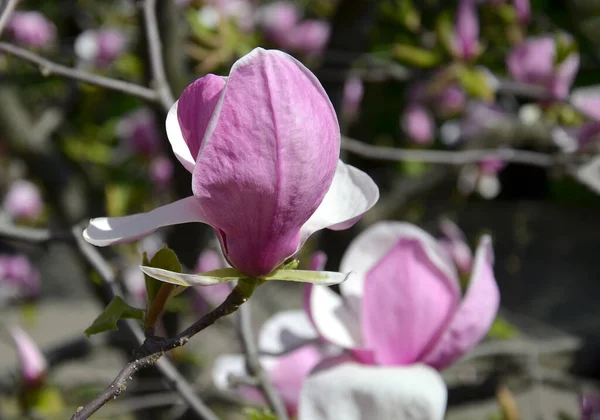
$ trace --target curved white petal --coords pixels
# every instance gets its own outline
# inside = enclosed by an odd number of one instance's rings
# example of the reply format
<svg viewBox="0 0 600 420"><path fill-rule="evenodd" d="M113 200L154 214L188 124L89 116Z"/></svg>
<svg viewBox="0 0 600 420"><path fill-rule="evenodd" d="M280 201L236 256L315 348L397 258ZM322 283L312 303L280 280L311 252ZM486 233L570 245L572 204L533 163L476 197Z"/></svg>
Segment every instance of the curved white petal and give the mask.
<svg viewBox="0 0 600 420"><path fill-rule="evenodd" d="M88 226L83 232L83 236L86 241L97 246L104 246L137 240L148 235L161 227L178 224L193 222L205 223L205 219L197 199L191 196L155 209L149 212L121 217L108 218L104 217L91 219Z"/></svg>
<svg viewBox="0 0 600 420"><path fill-rule="evenodd" d="M296 270L279 269L262 278L266 280L292 281L296 282L313 283L313 284L329 286L342 283L352 278L355 273L351 272L346 273L322 271Z"/></svg>
<svg viewBox="0 0 600 420"><path fill-rule="evenodd" d="M391 221L385 221L376 223L362 232L351 242L342 259L340 266L341 271L353 270L356 274L353 279L340 285L341 292L345 296L354 296L361 299L363 292L365 275L401 240L409 238L416 239L422 244L424 250L432 262L449 278L458 279L454 265L444 250L432 236L417 226L407 223ZM459 293L459 284L457 280L456 289Z"/></svg>
<svg viewBox="0 0 600 420"><path fill-rule="evenodd" d="M324 339L340 347L352 349L361 347L361 338L359 313L354 310L356 306L349 301L344 299L330 289L326 287L314 285L310 285L307 291L306 305L309 316L318 332Z"/></svg>
<svg viewBox="0 0 600 420"><path fill-rule="evenodd" d="M166 119L166 132L174 153L177 158L180 162L189 172L193 172L195 161L183 136L178 120L178 105L179 101L177 101L171 106Z"/></svg>
<svg viewBox="0 0 600 420"><path fill-rule="evenodd" d="M318 335L311 322L307 314L304 310L291 310L277 313L266 321L261 329L258 340L258 347L261 352L275 355L289 352L301 346L306 343L316 339Z"/></svg>
<svg viewBox="0 0 600 420"><path fill-rule="evenodd" d="M144 266L139 266L140 269L147 275L157 280L168 283L186 287L197 286L211 286L232 281L239 279L240 274L237 270L228 268L216 270L201 274L191 274L179 273L159 268ZM214 273L216 274L214 276L209 274ZM217 274L224 274L222 275L216 275Z"/></svg>
<svg viewBox="0 0 600 420"><path fill-rule="evenodd" d="M319 230L326 228L337 230L347 229L357 222L363 214L375 204L379 198L379 189L371 177L362 171L339 160L332 183L323 200L315 212L304 225L301 230L300 243L299 249L309 236Z"/></svg>
<svg viewBox="0 0 600 420"><path fill-rule="evenodd" d="M447 399L447 389L442 378L437 371L424 365L414 365L403 367L390 367L368 366L348 363L315 372L305 381L300 395L299 420L370 420L374 419L415 420L443 420L445 412Z"/></svg>

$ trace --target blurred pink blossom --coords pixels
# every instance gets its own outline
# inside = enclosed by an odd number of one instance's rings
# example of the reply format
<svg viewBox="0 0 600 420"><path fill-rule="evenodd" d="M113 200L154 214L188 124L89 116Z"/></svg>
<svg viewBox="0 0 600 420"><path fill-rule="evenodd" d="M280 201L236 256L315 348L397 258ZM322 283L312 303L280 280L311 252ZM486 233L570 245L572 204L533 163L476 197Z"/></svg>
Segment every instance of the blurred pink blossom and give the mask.
<svg viewBox="0 0 600 420"><path fill-rule="evenodd" d="M20 365L22 378L23 382L26 387L36 387L41 386L46 376L47 366L46 359L39 348L33 340L24 330L19 327L13 326L9 330L16 347Z"/></svg>
<svg viewBox="0 0 600 420"><path fill-rule="evenodd" d="M197 314L203 314L222 303L232 290L231 283L222 283L214 285L200 288L194 288L192 296L192 307ZM194 272L202 273L226 267L223 256L218 251L208 248L200 253L195 267Z"/></svg>
<svg viewBox="0 0 600 420"><path fill-rule="evenodd" d="M36 11L14 11L7 26L7 31L12 38L18 43L33 48L42 48L47 47L56 40L56 26L42 14Z"/></svg>
<svg viewBox="0 0 600 420"><path fill-rule="evenodd" d="M160 149L162 139L161 134L154 115L150 109L146 108L140 108L122 117L119 121L116 129L118 137L125 141L125 145L134 153L146 156L151 156L157 153Z"/></svg>
<svg viewBox="0 0 600 420"><path fill-rule="evenodd" d="M275 44L278 44L280 40L287 36L288 33L294 29L300 19L300 13L297 6L292 1L277 1L260 7L257 11L258 21L268 39Z"/></svg>
<svg viewBox="0 0 600 420"><path fill-rule="evenodd" d="M124 53L127 46L127 36L120 30L113 28L101 28L94 30L88 30L81 33L75 41L74 47L76 55L85 62L101 67L105 67L109 66Z"/></svg>
<svg viewBox="0 0 600 420"><path fill-rule="evenodd" d="M284 48L296 53L307 54L317 54L323 51L328 41L330 33L330 23L324 20L308 19L302 21L290 30L282 39L280 44Z"/></svg>
<svg viewBox="0 0 600 420"><path fill-rule="evenodd" d="M34 183L26 180L17 180L12 183L4 198L3 206L6 212L13 218L19 220L35 220L40 216L43 210L44 206L40 190Z"/></svg>
<svg viewBox="0 0 600 420"><path fill-rule="evenodd" d="M477 13L476 0L459 0L455 28L454 46L454 53L456 57L466 61L470 61L478 55L480 50L479 41L479 19Z"/></svg>
<svg viewBox="0 0 600 420"><path fill-rule="evenodd" d="M160 187L164 187L168 185L173 177L174 169L173 165L168 157L164 156L158 156L151 161L149 169L150 178L152 182L156 185Z"/></svg>
<svg viewBox="0 0 600 420"><path fill-rule="evenodd" d="M461 88L455 85L452 85L441 91L434 99L435 110L444 117L455 115L463 111L467 101L467 97L465 91Z"/></svg>
<svg viewBox="0 0 600 420"><path fill-rule="evenodd" d="M123 273L123 281L129 295L131 297L133 306L140 308L146 308L147 294L144 274L136 263L136 265L132 265L126 268Z"/></svg>
<svg viewBox="0 0 600 420"><path fill-rule="evenodd" d="M435 124L431 113L423 106L416 104L412 104L406 108L401 118L401 125L404 132L410 141L422 145L427 145L433 143L435 132Z"/></svg>
<svg viewBox="0 0 600 420"><path fill-rule="evenodd" d="M352 76L347 79L344 86L343 99L343 112L350 117L355 116L358 112L364 93L364 87L361 78L356 76Z"/></svg>
<svg viewBox="0 0 600 420"><path fill-rule="evenodd" d="M0 294L3 299L16 299L18 300L35 298L39 296L41 286L39 273L26 256L19 254L0 254Z"/></svg>
<svg viewBox="0 0 600 420"><path fill-rule="evenodd" d="M442 219L439 225L443 238L438 239L438 243L445 249L447 253L453 260L461 275L466 275L472 270L473 255L465 236L461 229L453 222L448 219Z"/></svg>
<svg viewBox="0 0 600 420"><path fill-rule="evenodd" d="M322 251L317 251L312 254L310 262L308 269L314 271L323 271L327 262L328 257L326 253Z"/></svg>

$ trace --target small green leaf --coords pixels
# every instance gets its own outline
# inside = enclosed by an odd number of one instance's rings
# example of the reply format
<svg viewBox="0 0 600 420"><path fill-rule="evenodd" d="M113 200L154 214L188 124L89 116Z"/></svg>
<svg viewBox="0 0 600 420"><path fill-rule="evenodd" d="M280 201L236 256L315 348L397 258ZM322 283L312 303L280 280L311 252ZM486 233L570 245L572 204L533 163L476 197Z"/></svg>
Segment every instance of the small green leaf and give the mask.
<svg viewBox="0 0 600 420"><path fill-rule="evenodd" d="M143 254L143 265L151 267L164 269L178 273L181 273L182 267L175 252L165 246L154 255L150 261L149 261L146 253ZM147 294L148 298L148 306L152 302L161 286L161 282L145 274L144 273Z"/></svg>
<svg viewBox="0 0 600 420"><path fill-rule="evenodd" d="M248 420L277 420L277 417L274 415L269 411L267 409L259 410L255 408L248 408L244 410Z"/></svg>
<svg viewBox="0 0 600 420"><path fill-rule="evenodd" d="M489 82L486 74L482 70L463 67L459 70L458 75L460 83L467 93L472 97L482 99L489 102L493 101L495 96L494 91Z"/></svg>
<svg viewBox="0 0 600 420"><path fill-rule="evenodd" d="M135 319L142 320L144 317L144 311L141 309L132 307L125 302L123 300L120 296L115 296L113 299L105 309L94 321L90 327L85 330L85 333L88 338L92 335L108 331L118 331L117 322L122 319Z"/></svg>
<svg viewBox="0 0 600 420"><path fill-rule="evenodd" d="M415 46L406 44L398 44L393 46L392 53L397 60L409 65L420 68L431 68L442 63L442 57L437 51L429 50Z"/></svg>
<svg viewBox="0 0 600 420"><path fill-rule="evenodd" d="M513 339L519 334L519 330L513 325L509 323L505 320L503 318L497 317L493 323L488 333L488 337L497 339L506 340Z"/></svg>

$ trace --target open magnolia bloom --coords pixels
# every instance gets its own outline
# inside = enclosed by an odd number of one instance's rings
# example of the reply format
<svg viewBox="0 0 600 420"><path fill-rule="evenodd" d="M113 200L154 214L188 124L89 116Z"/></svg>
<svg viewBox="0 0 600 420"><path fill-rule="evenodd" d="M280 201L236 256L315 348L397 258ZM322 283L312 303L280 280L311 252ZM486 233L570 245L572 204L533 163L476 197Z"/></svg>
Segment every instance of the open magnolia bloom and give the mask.
<svg viewBox="0 0 600 420"><path fill-rule="evenodd" d="M399 222L379 222L362 233L351 243L342 260L341 270L352 270L358 274L340 286L341 296L327 288L309 285L306 302L308 312L320 336L328 342L348 350L363 363L389 366L422 363L438 369L445 368L469 351L486 335L496 315L499 305L499 293L493 273L493 253L489 236L483 237L475 254L470 275L470 281L463 297L455 265L445 249L430 235L416 226Z"/></svg>
<svg viewBox="0 0 600 420"><path fill-rule="evenodd" d="M297 252L312 233L325 228L340 230L352 226L379 198L378 188L367 174L339 160L340 144L340 131L336 115L331 103L317 78L296 59L280 51L257 48L234 63L228 78L208 74L189 85L168 113L166 124L168 137L175 154L184 167L192 173L192 196L148 212L124 217L92 219L84 234L85 239L94 245L103 246L136 240L164 226L192 222L208 223L216 232L226 259L237 271L231 277L247 276L264 278ZM174 279L173 274L146 270L148 274L160 280L182 284L214 284L225 280L201 276ZM327 284L344 280L345 276L324 273L309 280Z"/></svg>

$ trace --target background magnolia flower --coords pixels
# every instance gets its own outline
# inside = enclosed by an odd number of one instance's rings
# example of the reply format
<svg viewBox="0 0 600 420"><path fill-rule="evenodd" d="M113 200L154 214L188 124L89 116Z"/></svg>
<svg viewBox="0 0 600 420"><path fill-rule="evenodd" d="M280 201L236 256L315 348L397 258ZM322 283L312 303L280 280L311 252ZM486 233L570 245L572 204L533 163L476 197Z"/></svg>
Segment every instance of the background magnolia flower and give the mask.
<svg viewBox="0 0 600 420"><path fill-rule="evenodd" d="M592 119L600 120L600 85L593 85L575 89L574 88L570 95L570 102L576 109Z"/></svg>
<svg viewBox="0 0 600 420"><path fill-rule="evenodd" d="M160 187L165 187L169 184L172 179L174 171L173 165L168 157L164 156L158 156L151 161L149 168L149 172L150 178L154 184Z"/></svg>
<svg viewBox="0 0 600 420"><path fill-rule="evenodd" d="M222 283L200 288L195 288L192 292L192 307L197 314L203 314L212 308L216 307L223 302L233 289L231 283ZM226 266L223 256L217 251L209 248L202 251L199 256L195 267L194 272L205 272L223 268Z"/></svg>
<svg viewBox="0 0 600 420"><path fill-rule="evenodd" d="M56 39L56 28L54 24L42 14L36 11L14 11L7 26L7 31L12 38L18 43L28 47L37 48L41 48L48 47Z"/></svg>
<svg viewBox="0 0 600 420"><path fill-rule="evenodd" d="M329 22L324 20L310 19L306 19L299 23L285 34L280 43L282 47L291 51L303 54L316 54L323 51L328 41L331 29Z"/></svg>
<svg viewBox="0 0 600 420"><path fill-rule="evenodd" d="M30 336L21 328L15 326L10 328L10 334L15 344L20 365L22 378L23 382L26 387L35 387L40 386L43 382L46 374L47 366L46 360L41 351Z"/></svg>
<svg viewBox="0 0 600 420"><path fill-rule="evenodd" d="M550 93L558 99L564 99L569 95L569 91L579 68L579 53L571 53L560 63L556 65L556 45L555 40L552 36L531 37L512 49L507 57L507 67L512 77L519 81L546 87Z"/></svg>
<svg viewBox="0 0 600 420"><path fill-rule="evenodd" d="M0 298L4 300L9 299L29 299L36 298L40 292L40 275L37 269L34 267L26 256L19 254L14 255L10 254L0 254Z"/></svg>
<svg viewBox="0 0 600 420"><path fill-rule="evenodd" d="M340 132L335 112L324 90L314 75L298 61L283 52L257 48L234 64L228 77L208 75L195 81L184 92L168 114L166 125L169 139L176 157L192 174L192 196L146 213L118 218L93 218L84 233L85 239L94 245L103 246L140 239L163 226L191 222L207 223L214 228L225 256L230 265L247 275L258 277L268 274L297 252L312 233L323 228L338 230L351 227L379 198L378 188L368 175L340 161ZM187 281L209 285L213 280L198 276L186 276ZM321 281L331 278L342 280L337 274L322 274ZM162 276L159 280L170 281L168 276Z"/></svg>
<svg viewBox="0 0 600 420"><path fill-rule="evenodd" d="M480 50L479 41L479 20L477 14L476 0L460 0L458 6L455 28L454 47L454 54L459 58L468 61L472 59L478 55Z"/></svg>
<svg viewBox="0 0 600 420"><path fill-rule="evenodd" d="M120 119L117 125L116 130L117 136L125 142L125 146L134 153L146 156L151 156L155 154L160 150L162 139L155 117L151 110L147 108L142 108L131 112Z"/></svg>
<svg viewBox="0 0 600 420"><path fill-rule="evenodd" d="M401 117L401 125L404 132L407 136L409 140L417 144L426 145L433 142L435 133L435 124L431 113L424 107L418 104L414 104L407 107Z"/></svg>
<svg viewBox="0 0 600 420"><path fill-rule="evenodd" d="M276 44L285 37L287 33L295 28L300 19L300 13L297 6L293 2L287 1L277 1L257 8L257 19L260 26L269 40Z"/></svg>
<svg viewBox="0 0 600 420"><path fill-rule="evenodd" d="M307 299L307 309L318 332L328 342L349 350L364 363L391 366L424 363L438 369L444 369L474 347L485 336L495 317L499 304L499 293L493 274L493 255L489 237L484 237L476 251L468 287L463 298L455 267L444 250L433 237L415 226L399 222L380 222L367 229L352 242L342 259L341 270L354 270L359 274L340 285L341 297L325 287L310 287Z"/></svg>
<svg viewBox="0 0 600 420"><path fill-rule="evenodd" d="M113 28L102 28L94 30L88 30L83 32L76 38L74 46L75 52L78 57L85 62L102 67L106 67L110 65L123 54L127 46L127 37L121 30Z"/></svg>
<svg viewBox="0 0 600 420"><path fill-rule="evenodd" d="M3 206L6 212L13 218L19 220L36 220L42 213L44 206L40 190L34 183L26 180L17 180L12 183L3 200Z"/></svg>
<svg viewBox="0 0 600 420"><path fill-rule="evenodd" d="M146 305L147 295L145 280L143 272L139 269L138 265L133 265L126 268L123 273L123 281L128 293L132 300L132 305L139 308L145 308Z"/></svg>
<svg viewBox="0 0 600 420"><path fill-rule="evenodd" d="M435 111L444 117L455 115L463 111L467 102L467 96L463 89L455 85L452 85L443 90L439 94L435 96L434 101L432 105L435 107Z"/></svg>
<svg viewBox="0 0 600 420"><path fill-rule="evenodd" d="M361 78L356 76L350 76L346 81L344 86L343 97L343 112L347 115L351 117L357 114L359 110L360 106L364 93L364 87Z"/></svg>

